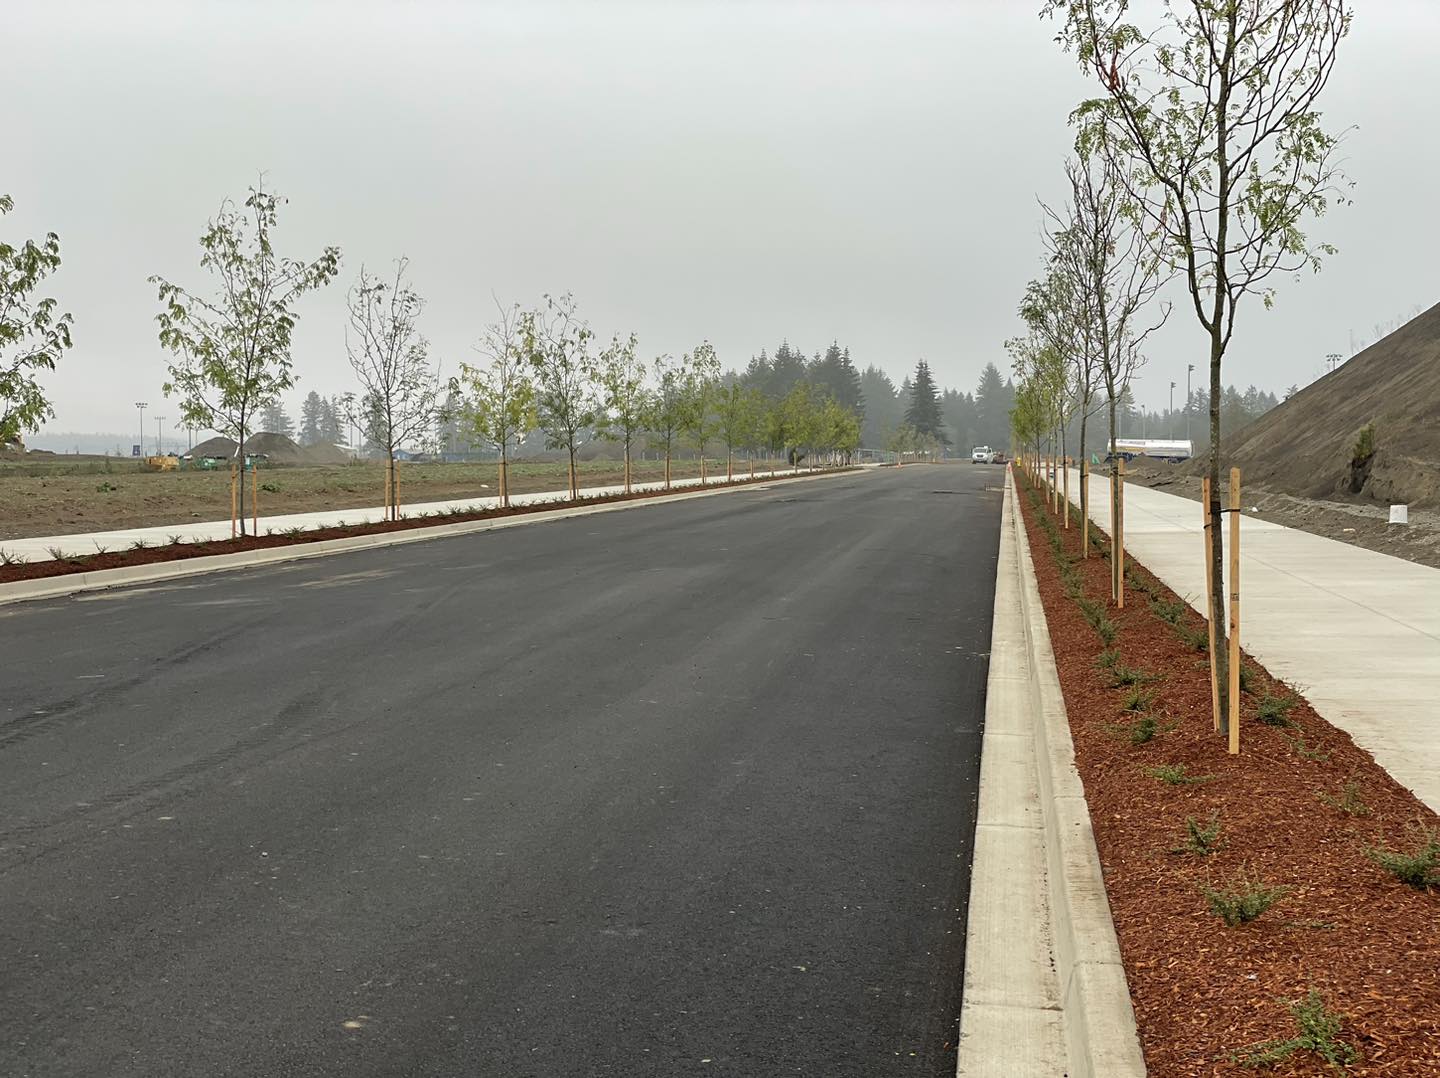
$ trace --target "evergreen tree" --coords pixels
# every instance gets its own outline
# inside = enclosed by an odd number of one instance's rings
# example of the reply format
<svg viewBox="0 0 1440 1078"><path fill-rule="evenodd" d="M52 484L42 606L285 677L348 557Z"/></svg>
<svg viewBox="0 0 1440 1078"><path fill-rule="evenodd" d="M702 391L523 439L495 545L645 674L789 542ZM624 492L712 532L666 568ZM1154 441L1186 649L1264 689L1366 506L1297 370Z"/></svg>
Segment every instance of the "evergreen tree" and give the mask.
<svg viewBox="0 0 1440 1078"><path fill-rule="evenodd" d="M769 383L763 390L772 398L778 400L785 398L794 386L806 380L807 365L803 352L792 348L787 341L782 341L771 362Z"/></svg>
<svg viewBox="0 0 1440 1078"><path fill-rule="evenodd" d="M869 448L878 449L886 447L890 435L903 421L904 406L894 384L886 373L873 365L869 365L859 376L859 383L865 407L861 433L861 444Z"/></svg>
<svg viewBox="0 0 1440 1078"><path fill-rule="evenodd" d="M261 409L259 429L265 432L290 436L294 432L294 425L293 421L286 411L281 401L277 398L268 403Z"/></svg>
<svg viewBox="0 0 1440 1078"><path fill-rule="evenodd" d="M938 393L927 362L921 359L917 365L912 386L909 404L905 413L905 421L918 435L931 437L942 445L952 444L945 432Z"/></svg>
<svg viewBox="0 0 1440 1078"><path fill-rule="evenodd" d="M325 402L318 393L312 390L308 394L302 404L300 434L300 443L305 446L312 446L321 443L324 439L323 425Z"/></svg>
<svg viewBox="0 0 1440 1078"><path fill-rule="evenodd" d="M942 395L941 400L942 413L946 427L952 434L958 447L964 449L981 443L976 437L978 427L975 406L971 395L947 388Z"/></svg>
<svg viewBox="0 0 1440 1078"><path fill-rule="evenodd" d="M348 444L345 428L346 423L342 406L337 396L328 399L322 398L321 441L331 445Z"/></svg>
<svg viewBox="0 0 1440 1078"><path fill-rule="evenodd" d="M976 416L975 442L997 448L1006 445L1009 439L1010 423L1009 413L1014 404L1014 389L1002 377L994 362L985 365L973 399Z"/></svg>

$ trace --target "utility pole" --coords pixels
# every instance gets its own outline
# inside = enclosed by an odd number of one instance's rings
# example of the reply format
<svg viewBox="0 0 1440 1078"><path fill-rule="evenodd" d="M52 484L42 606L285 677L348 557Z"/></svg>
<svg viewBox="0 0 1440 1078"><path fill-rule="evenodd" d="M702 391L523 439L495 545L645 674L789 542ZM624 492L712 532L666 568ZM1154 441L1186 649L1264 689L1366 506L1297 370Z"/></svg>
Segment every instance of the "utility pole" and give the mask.
<svg viewBox="0 0 1440 1078"><path fill-rule="evenodd" d="M137 401L135 404L140 413L140 440L139 447L142 461L144 457L144 450L143 443L144 433L143 414L148 405L144 402Z"/></svg>
<svg viewBox="0 0 1440 1078"><path fill-rule="evenodd" d="M163 455L163 426L164 416L158 415L154 418L157 426L156 451L157 455Z"/></svg>
<svg viewBox="0 0 1440 1078"><path fill-rule="evenodd" d="M1173 395L1177 384L1173 379L1170 384L1169 406L1167 420L1167 431L1170 432L1170 436L1173 437L1174 424L1173 413Z"/></svg>

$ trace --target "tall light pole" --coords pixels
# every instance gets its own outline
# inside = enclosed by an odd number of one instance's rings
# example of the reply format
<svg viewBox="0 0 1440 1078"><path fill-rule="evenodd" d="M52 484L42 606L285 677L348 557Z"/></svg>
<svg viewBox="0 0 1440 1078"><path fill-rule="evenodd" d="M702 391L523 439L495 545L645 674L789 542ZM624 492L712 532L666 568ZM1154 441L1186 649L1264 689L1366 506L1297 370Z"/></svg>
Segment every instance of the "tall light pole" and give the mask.
<svg viewBox="0 0 1440 1078"><path fill-rule="evenodd" d="M1170 436L1173 437L1174 424L1173 417L1173 394L1177 384L1173 379L1170 384L1169 406L1167 420L1167 431L1170 432Z"/></svg>
<svg viewBox="0 0 1440 1078"><path fill-rule="evenodd" d="M157 426L156 451L157 455L163 455L163 426L164 416L158 415L155 418Z"/></svg>
<svg viewBox="0 0 1440 1078"><path fill-rule="evenodd" d="M143 448L144 428L143 421L143 413L147 406L147 402L140 402L138 401L134 403L140 413L140 441L139 446L141 460L144 457Z"/></svg>
<svg viewBox="0 0 1440 1078"><path fill-rule="evenodd" d="M1191 441L1190 415L1191 393L1191 375L1195 368L1193 364L1187 365L1187 393L1185 405L1186 425L1186 438L1187 442Z"/></svg>

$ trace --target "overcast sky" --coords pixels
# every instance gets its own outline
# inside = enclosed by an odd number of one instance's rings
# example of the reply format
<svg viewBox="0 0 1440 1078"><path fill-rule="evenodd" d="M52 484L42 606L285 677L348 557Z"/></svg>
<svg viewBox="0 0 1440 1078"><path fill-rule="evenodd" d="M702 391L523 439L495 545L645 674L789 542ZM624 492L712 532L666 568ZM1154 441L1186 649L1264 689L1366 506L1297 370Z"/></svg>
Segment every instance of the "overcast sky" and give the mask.
<svg viewBox="0 0 1440 1078"><path fill-rule="evenodd" d="M860 366L876 362L898 380L924 356L942 383L971 390L987 360L1007 367L1001 342L1018 331L1015 302L1039 266L1037 196L1057 198L1070 109L1088 89L1029 0L934 3L440 3L75 3L4 0L0 93L6 104L0 187L17 205L0 226L8 240L57 231L65 263L49 290L74 314L76 346L47 382L58 414L49 431L130 430L139 399L155 414L179 414L161 395L166 357L155 340L153 273L200 289L197 237L223 197L241 198L260 170L289 200L278 236L282 253L313 258L326 243L343 248L341 279L303 303L295 353L301 395L354 388L344 353L344 292L363 263L380 270L404 254L429 305L423 325L447 373L468 357L492 298L535 304L543 292L572 291L598 334L635 330L647 355L685 351L708 337L729 367L786 338L811 353L838 338ZM1325 355L1374 338L1376 328L1440 300L1437 208L1440 5L1431 0L1385 0L1360 6L1324 103L1330 129L1358 126L1345 140L1355 204L1328 217L1314 233L1341 249L1320 276L1283 284L1276 309L1243 308L1226 380L1278 391L1321 374ZM1182 309L1155 344L1136 391L1152 407L1208 353L1198 326Z"/></svg>

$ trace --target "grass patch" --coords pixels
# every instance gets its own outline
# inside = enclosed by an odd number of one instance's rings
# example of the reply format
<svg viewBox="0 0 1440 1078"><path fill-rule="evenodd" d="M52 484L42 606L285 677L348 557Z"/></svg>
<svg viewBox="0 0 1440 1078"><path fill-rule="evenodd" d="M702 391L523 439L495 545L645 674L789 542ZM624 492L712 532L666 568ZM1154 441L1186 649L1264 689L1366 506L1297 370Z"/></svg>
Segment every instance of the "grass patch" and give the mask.
<svg viewBox="0 0 1440 1078"><path fill-rule="evenodd" d="M1425 830L1421 833L1424 841L1414 853L1377 848L1367 850L1367 856L1401 882L1419 890L1427 890L1432 887L1440 887L1440 835L1433 831Z"/></svg>
<svg viewBox="0 0 1440 1078"><path fill-rule="evenodd" d="M1360 1058L1358 1050L1341 1039L1343 1024L1340 1016L1328 1012L1319 993L1312 988L1303 1000L1293 1001L1288 1005L1298 1027L1296 1036L1283 1040L1265 1042L1235 1054L1233 1060L1244 1067L1274 1067L1288 1060L1299 1051L1311 1053L1328 1063L1335 1071L1343 1073Z"/></svg>
<svg viewBox="0 0 1440 1078"><path fill-rule="evenodd" d="M1202 825L1193 817L1186 817L1186 832L1182 843L1170 851L1179 854L1191 853L1201 857L1207 856L1219 848L1221 831L1218 812L1212 812L1208 823Z"/></svg>
<svg viewBox="0 0 1440 1078"><path fill-rule="evenodd" d="M1272 886L1253 878L1243 869L1230 884L1218 889L1207 883L1201 890L1210 909L1229 927L1236 927L1256 920L1288 893L1289 889L1282 886Z"/></svg>

